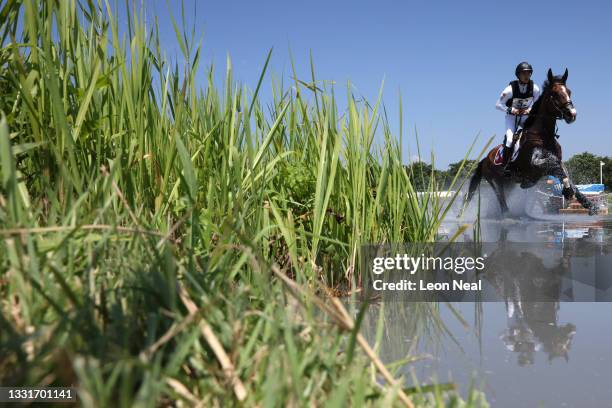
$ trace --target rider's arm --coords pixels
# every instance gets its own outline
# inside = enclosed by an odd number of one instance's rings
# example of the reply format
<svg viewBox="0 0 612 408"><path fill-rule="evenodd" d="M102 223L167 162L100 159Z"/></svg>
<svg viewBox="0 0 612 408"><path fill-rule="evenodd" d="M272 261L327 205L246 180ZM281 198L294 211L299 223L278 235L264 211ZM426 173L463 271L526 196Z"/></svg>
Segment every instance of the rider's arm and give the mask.
<svg viewBox="0 0 612 408"><path fill-rule="evenodd" d="M502 92L497 102L496 103L496 109L497 109L506 113L509 113L509 109L506 105L507 101L512 98L512 88L509 84ZM534 91L535 93L535 88Z"/></svg>

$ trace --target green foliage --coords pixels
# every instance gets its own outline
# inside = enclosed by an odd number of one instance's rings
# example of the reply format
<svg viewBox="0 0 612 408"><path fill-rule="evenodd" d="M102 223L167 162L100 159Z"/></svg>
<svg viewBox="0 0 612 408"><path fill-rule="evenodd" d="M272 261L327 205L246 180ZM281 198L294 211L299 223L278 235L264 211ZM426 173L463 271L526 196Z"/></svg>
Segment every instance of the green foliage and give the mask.
<svg viewBox="0 0 612 408"><path fill-rule="evenodd" d="M457 188L457 181L453 182L455 179L459 181L469 179L477 163L477 160L462 160L449 164L446 170L435 169L432 165L423 161L416 161L405 167L406 171L410 175L411 181L417 191L427 191L431 188L432 176L435 182L435 186L441 190L451 190L453 186Z"/></svg>
<svg viewBox="0 0 612 408"><path fill-rule="evenodd" d="M577 184L584 184L599 183L600 179L600 162L604 162L604 165L602 169L603 180L607 190L610 191L612 188L612 158L605 156L599 156L588 152L584 152L575 155L565 162L573 182Z"/></svg>
<svg viewBox="0 0 612 408"><path fill-rule="evenodd" d="M293 205L303 207L301 211L307 211L312 209L314 201L316 184L316 176L313 171L306 163L302 162L287 161L280 165L278 176L280 189L284 189L289 200L295 204Z"/></svg>
<svg viewBox="0 0 612 408"><path fill-rule="evenodd" d="M428 191L430 184L432 181L432 176L437 184L441 179L441 171L433 169L433 166L423 161L417 161L412 163L408 166L406 170L410 177L412 183L417 191Z"/></svg>
<svg viewBox="0 0 612 408"><path fill-rule="evenodd" d="M254 94L234 82L229 57L223 87L215 85L213 67L207 70L208 85L202 90L195 88L202 43L172 18L185 64L170 64L164 56L157 28L147 26L135 2L125 2L129 29L120 34L118 19L107 2L45 1L6 1L0 8L0 106L4 115L0 123L0 350L0 382L4 385L77 385L83 406L159 406L178 399L188 406L199 400L207 407L238 403L202 329L204 319L232 361L247 390L246 406L322 405L331 398L340 405L361 405L369 395L372 404L396 397L382 392L368 373L366 357L356 349L348 362L343 350L351 337L314 312L313 302L305 301L301 309L290 309L289 293L271 272L271 265L280 265L299 285L354 285L358 281L362 242L432 241L451 202L441 202L435 195L417 196L413 176L404 169L398 140L390 134L386 117L379 115L380 97L374 106L358 101L347 91L348 111L338 116L334 89L312 77L308 82L296 79L291 89L273 86L273 104L265 111L257 95L271 57L269 53ZM377 129L384 129L384 144L372 146ZM195 316L186 307L186 296L199 308ZM434 184L422 185L433 192Z"/></svg>
<svg viewBox="0 0 612 408"><path fill-rule="evenodd" d="M442 172L442 182L445 187L449 186L454 177L456 177L460 180L469 179L473 170L476 166L478 162L477 160L466 160L448 164L448 170Z"/></svg>

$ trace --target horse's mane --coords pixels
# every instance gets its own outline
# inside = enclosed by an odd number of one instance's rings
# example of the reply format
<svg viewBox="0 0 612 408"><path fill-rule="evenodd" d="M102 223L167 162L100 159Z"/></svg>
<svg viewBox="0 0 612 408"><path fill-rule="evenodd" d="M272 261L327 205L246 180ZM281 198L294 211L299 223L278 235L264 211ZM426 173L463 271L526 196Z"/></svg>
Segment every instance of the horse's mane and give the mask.
<svg viewBox="0 0 612 408"><path fill-rule="evenodd" d="M525 121L523 128L526 129L532 125L535 120L540 109L542 104L543 96L547 94L551 89L553 84L559 82L563 82L562 75L557 75L559 76L554 76L552 83L547 79L543 82L542 87L542 91L540 95L533 105L531 109L529 117Z"/></svg>

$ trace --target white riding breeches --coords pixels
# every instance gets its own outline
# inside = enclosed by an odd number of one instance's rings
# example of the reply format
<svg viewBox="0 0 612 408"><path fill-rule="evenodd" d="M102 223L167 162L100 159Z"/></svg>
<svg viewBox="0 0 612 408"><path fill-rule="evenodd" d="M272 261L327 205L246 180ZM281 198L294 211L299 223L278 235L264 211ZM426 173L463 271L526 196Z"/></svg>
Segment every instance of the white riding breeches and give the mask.
<svg viewBox="0 0 612 408"><path fill-rule="evenodd" d="M506 114L505 119L506 130L505 135L504 142L507 147L511 146L514 134L518 128L523 126L525 122L529 115L522 115L518 116L514 115Z"/></svg>

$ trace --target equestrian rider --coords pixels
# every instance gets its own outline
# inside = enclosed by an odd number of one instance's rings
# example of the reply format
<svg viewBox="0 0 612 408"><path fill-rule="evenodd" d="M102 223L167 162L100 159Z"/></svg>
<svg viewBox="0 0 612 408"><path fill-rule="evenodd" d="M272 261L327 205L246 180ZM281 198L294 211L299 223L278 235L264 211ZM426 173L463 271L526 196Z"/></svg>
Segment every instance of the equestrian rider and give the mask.
<svg viewBox="0 0 612 408"><path fill-rule="evenodd" d="M496 104L496 109L500 110L506 113L505 118L505 129L503 161L502 165L505 172L511 159L512 153L511 148L514 135L518 128L522 127L530 112L533 103L537 100L540 95L540 88L530 79L533 71L532 66L527 62L522 62L515 68L515 75L518 80L511 81L507 87L502 92Z"/></svg>

